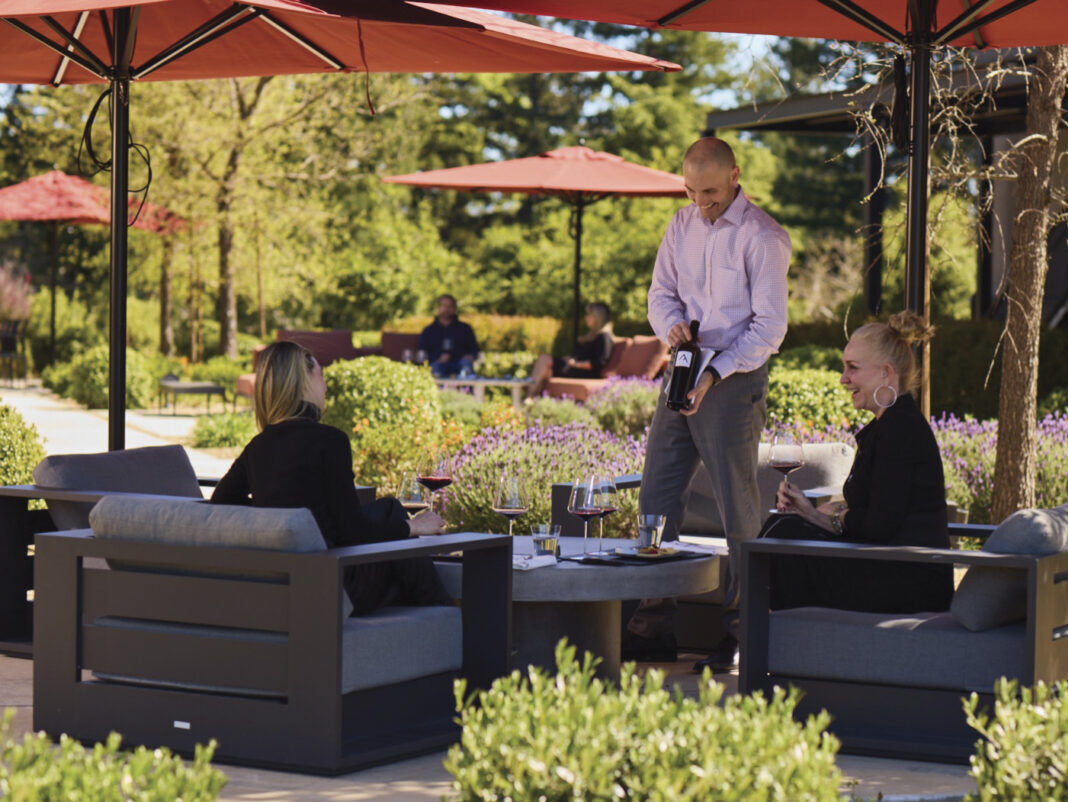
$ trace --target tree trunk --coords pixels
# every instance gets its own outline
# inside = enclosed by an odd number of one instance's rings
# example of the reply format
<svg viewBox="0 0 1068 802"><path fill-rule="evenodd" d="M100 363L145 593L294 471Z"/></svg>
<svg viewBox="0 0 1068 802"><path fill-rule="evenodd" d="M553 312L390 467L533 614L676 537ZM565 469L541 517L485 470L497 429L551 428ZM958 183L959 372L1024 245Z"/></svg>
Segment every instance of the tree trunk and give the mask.
<svg viewBox="0 0 1068 802"><path fill-rule="evenodd" d="M163 235L163 253L161 265L160 284L159 290L160 296L160 336L159 349L161 354L168 357L173 355L175 351L173 323L171 311L172 279L172 265L174 249L174 235Z"/></svg>
<svg viewBox="0 0 1068 802"><path fill-rule="evenodd" d="M1033 81L1028 97L1027 120L1027 141L1016 156L1018 182L1008 281L1006 292L1007 309L999 400L998 435L991 520L998 523L1016 510L1034 505L1036 477L1036 407L1039 341L1043 295L1048 268L1047 245L1051 216L1050 183L1056 157L1062 104L1068 78L1068 46L1038 48Z"/></svg>

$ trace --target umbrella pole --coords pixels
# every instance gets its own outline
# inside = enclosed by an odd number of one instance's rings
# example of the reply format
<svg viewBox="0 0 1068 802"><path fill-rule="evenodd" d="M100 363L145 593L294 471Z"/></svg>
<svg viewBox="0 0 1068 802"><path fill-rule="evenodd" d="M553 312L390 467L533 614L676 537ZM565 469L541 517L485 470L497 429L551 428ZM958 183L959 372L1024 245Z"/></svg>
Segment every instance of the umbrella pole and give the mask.
<svg viewBox="0 0 1068 802"><path fill-rule="evenodd" d="M50 333L49 356L49 365L55 365L56 323L56 298L58 266L58 221L52 221L49 230L49 245L51 265L50 278Z"/></svg>
<svg viewBox="0 0 1068 802"><path fill-rule="evenodd" d="M131 35L129 9L116 9L114 13L113 61L116 71L111 80L112 95L111 100L112 163L111 178L111 225L109 343L109 450L123 450L125 445L126 333L126 299L128 162L129 106L129 70Z"/></svg>
<svg viewBox="0 0 1068 802"><path fill-rule="evenodd" d="M929 314L930 279L928 261L928 209L930 141L930 98L931 50L924 42L913 47L910 94L912 131L909 163L905 293L907 308L927 321ZM919 347L920 377L919 400L924 416L930 415L929 363L929 346L925 343Z"/></svg>
<svg viewBox="0 0 1068 802"><path fill-rule="evenodd" d="M580 299L581 253L583 212L585 203L583 199L579 198L576 203L575 210L575 217L574 236L575 242L573 280L573 345L572 354L577 349L579 334L580 308Z"/></svg>

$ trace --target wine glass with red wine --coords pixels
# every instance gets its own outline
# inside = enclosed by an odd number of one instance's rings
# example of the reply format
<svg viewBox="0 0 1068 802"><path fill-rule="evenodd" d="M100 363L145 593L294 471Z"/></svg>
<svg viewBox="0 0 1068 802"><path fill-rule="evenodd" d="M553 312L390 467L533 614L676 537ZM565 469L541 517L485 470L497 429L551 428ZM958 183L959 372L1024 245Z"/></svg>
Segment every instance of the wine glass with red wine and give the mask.
<svg viewBox="0 0 1068 802"><path fill-rule="evenodd" d="M584 534L583 549L584 553L588 553L588 533L590 520L603 514L603 509L598 505L599 496L594 476L576 479L573 483L568 505L568 512L583 520Z"/></svg>
<svg viewBox="0 0 1068 802"><path fill-rule="evenodd" d="M413 473L404 473L397 498L402 505L412 516L427 509L430 504L430 494L427 488L418 480L417 475Z"/></svg>
<svg viewBox="0 0 1068 802"><path fill-rule="evenodd" d="M501 478L492 510L508 519L510 537L513 533L514 520L528 511L529 507L528 498L522 483L517 477L505 475Z"/></svg>
<svg viewBox="0 0 1068 802"><path fill-rule="evenodd" d="M440 490L448 486L452 481L451 463L447 455L443 452L437 452L426 455L417 469L417 481L426 488L432 494L431 509L433 509L433 501Z"/></svg>
<svg viewBox="0 0 1068 802"><path fill-rule="evenodd" d="M802 446L799 440L792 434L784 433L775 436L769 452L769 466L783 474L783 481L786 481L789 474L801 468L804 464L804 455ZM771 510L776 513L779 510Z"/></svg>
<svg viewBox="0 0 1068 802"><path fill-rule="evenodd" d="M606 474L598 476L595 480L597 496L597 504L602 510L599 520L598 554L603 554L603 537L604 519L619 509L618 492L613 476Z"/></svg>

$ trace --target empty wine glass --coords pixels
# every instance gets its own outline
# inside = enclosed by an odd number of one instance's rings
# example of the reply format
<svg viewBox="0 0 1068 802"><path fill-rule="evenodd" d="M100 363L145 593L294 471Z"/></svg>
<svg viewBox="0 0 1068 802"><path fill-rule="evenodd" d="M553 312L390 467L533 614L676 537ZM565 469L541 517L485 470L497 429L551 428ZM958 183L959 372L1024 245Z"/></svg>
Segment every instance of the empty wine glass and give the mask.
<svg viewBox="0 0 1068 802"><path fill-rule="evenodd" d="M568 512L583 520L583 530L584 534L583 549L584 553L588 553L588 532L590 519L602 515L602 510L597 504L597 491L593 476L574 480L568 506Z"/></svg>
<svg viewBox="0 0 1068 802"><path fill-rule="evenodd" d="M784 483L789 474L804 466L804 457L802 445L795 435L788 433L782 433L775 436L769 452L768 465L782 474ZM777 512L777 508L771 512Z"/></svg>
<svg viewBox="0 0 1068 802"><path fill-rule="evenodd" d="M493 510L508 519L509 535L513 535L513 528L514 520L528 511L529 506L527 494L520 480L516 476L503 475L500 481L494 503Z"/></svg>
<svg viewBox="0 0 1068 802"><path fill-rule="evenodd" d="M428 490L419 480L416 472L404 473L397 497L402 506L412 515L419 513L428 508L430 503L430 494Z"/></svg>
<svg viewBox="0 0 1068 802"><path fill-rule="evenodd" d="M598 553L603 555L603 538L604 518L617 511L618 507L618 493L614 478L606 474L595 477L596 499L597 506L603 511L599 517Z"/></svg>

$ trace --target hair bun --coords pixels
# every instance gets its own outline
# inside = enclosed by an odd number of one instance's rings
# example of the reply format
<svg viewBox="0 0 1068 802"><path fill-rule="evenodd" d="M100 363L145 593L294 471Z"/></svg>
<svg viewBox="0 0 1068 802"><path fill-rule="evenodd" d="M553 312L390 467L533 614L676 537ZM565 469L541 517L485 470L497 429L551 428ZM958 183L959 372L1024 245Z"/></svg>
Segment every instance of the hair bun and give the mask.
<svg viewBox="0 0 1068 802"><path fill-rule="evenodd" d="M907 310L892 315L888 321L889 328L897 334L904 341L909 344L929 341L935 333L935 326L925 322L919 315L911 311Z"/></svg>

